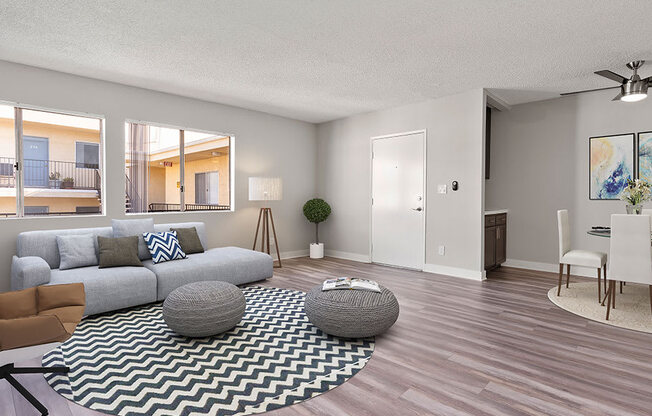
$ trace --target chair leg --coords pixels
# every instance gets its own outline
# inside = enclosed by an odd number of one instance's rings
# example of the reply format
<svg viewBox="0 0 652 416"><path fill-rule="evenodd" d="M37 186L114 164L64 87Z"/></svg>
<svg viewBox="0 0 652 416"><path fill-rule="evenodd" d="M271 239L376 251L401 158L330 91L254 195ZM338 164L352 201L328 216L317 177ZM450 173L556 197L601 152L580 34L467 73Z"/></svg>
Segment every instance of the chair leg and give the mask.
<svg viewBox="0 0 652 416"><path fill-rule="evenodd" d="M652 285L649 286L650 295L650 299L651 313L652 311Z"/></svg>
<svg viewBox="0 0 652 416"><path fill-rule="evenodd" d="M614 290L614 283L613 281L609 281L609 290L608 288L606 299L607 299L607 303L606 320L609 320L610 313L611 307L611 298L613 294Z"/></svg>
<svg viewBox="0 0 652 416"><path fill-rule="evenodd" d="M621 295L623 292L623 283L621 280L620 284L620 288L619 288Z"/></svg>
<svg viewBox="0 0 652 416"><path fill-rule="evenodd" d="M602 302L601 301L601 295L602 291L601 286L601 268L598 268L597 271L598 289L598 303Z"/></svg>
<svg viewBox="0 0 652 416"><path fill-rule="evenodd" d="M569 264L567 264L566 271L567 275L566 282L566 288L569 288L569 284L570 274L571 265Z"/></svg>
<svg viewBox="0 0 652 416"><path fill-rule="evenodd" d="M606 262L603 266L603 270L604 286L604 293L606 296L607 288L607 266Z"/></svg>
<svg viewBox="0 0 652 416"><path fill-rule="evenodd" d="M563 264L560 263L559 266L559 272L558 289L557 296L560 296L560 293L562 284L563 268Z"/></svg>

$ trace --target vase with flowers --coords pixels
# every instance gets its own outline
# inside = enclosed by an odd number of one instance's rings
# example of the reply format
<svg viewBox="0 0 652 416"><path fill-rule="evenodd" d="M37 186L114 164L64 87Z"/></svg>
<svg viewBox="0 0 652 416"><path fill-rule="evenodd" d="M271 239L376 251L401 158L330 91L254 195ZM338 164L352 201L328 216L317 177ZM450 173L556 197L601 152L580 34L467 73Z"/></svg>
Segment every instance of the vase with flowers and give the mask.
<svg viewBox="0 0 652 416"><path fill-rule="evenodd" d="M626 208L627 214L642 214L642 206L643 202L650 200L652 195L651 190L651 184L644 180L638 179L633 180L629 178L627 180L627 185L623 190L621 194L621 199L627 202Z"/></svg>

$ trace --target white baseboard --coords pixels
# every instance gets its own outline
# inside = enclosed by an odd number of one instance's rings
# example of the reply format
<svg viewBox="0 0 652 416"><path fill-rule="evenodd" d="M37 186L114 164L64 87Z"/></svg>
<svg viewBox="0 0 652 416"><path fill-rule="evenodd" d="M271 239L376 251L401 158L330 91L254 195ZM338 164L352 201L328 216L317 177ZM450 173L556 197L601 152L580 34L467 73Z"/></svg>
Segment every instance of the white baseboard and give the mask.
<svg viewBox="0 0 652 416"><path fill-rule="evenodd" d="M293 251L281 252L281 258L282 260L294 258L305 257L309 256L309 251L310 250L307 249L303 250L297 250Z"/></svg>
<svg viewBox="0 0 652 416"><path fill-rule="evenodd" d="M559 273L559 264L527 261L514 259L507 259L503 266L548 272ZM579 266L571 266L571 274L579 276L597 278L597 269Z"/></svg>
<svg viewBox="0 0 652 416"><path fill-rule="evenodd" d="M368 255L359 254L327 249L325 251L325 256L354 261L365 263L370 263L370 259Z"/></svg>
<svg viewBox="0 0 652 416"><path fill-rule="evenodd" d="M425 272L439 274L468 279L479 281L486 279L486 273L483 271L446 266L439 265L433 264L425 264L423 271Z"/></svg>

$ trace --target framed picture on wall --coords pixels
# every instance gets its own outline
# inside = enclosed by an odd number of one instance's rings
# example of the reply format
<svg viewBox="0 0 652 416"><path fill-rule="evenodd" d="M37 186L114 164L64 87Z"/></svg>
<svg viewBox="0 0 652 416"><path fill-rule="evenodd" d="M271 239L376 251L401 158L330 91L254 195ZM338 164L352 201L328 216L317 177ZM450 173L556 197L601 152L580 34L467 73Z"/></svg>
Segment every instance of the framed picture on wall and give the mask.
<svg viewBox="0 0 652 416"><path fill-rule="evenodd" d="M638 132L638 156L637 160L638 174L639 178L648 182L648 183L652 183L652 130L647 132Z"/></svg>
<svg viewBox="0 0 652 416"><path fill-rule="evenodd" d="M607 136L589 137L589 200L617 200L627 183L627 179L635 177L635 167L634 163L635 153L635 133Z"/></svg>

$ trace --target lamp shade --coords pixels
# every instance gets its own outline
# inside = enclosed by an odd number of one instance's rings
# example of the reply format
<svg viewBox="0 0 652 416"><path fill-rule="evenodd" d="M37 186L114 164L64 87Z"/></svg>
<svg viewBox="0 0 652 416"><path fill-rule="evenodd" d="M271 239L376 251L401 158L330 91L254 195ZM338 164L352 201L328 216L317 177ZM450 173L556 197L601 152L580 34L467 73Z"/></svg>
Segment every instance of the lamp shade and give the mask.
<svg viewBox="0 0 652 416"><path fill-rule="evenodd" d="M282 182L281 178L253 177L249 177L249 201L261 201L282 200Z"/></svg>

